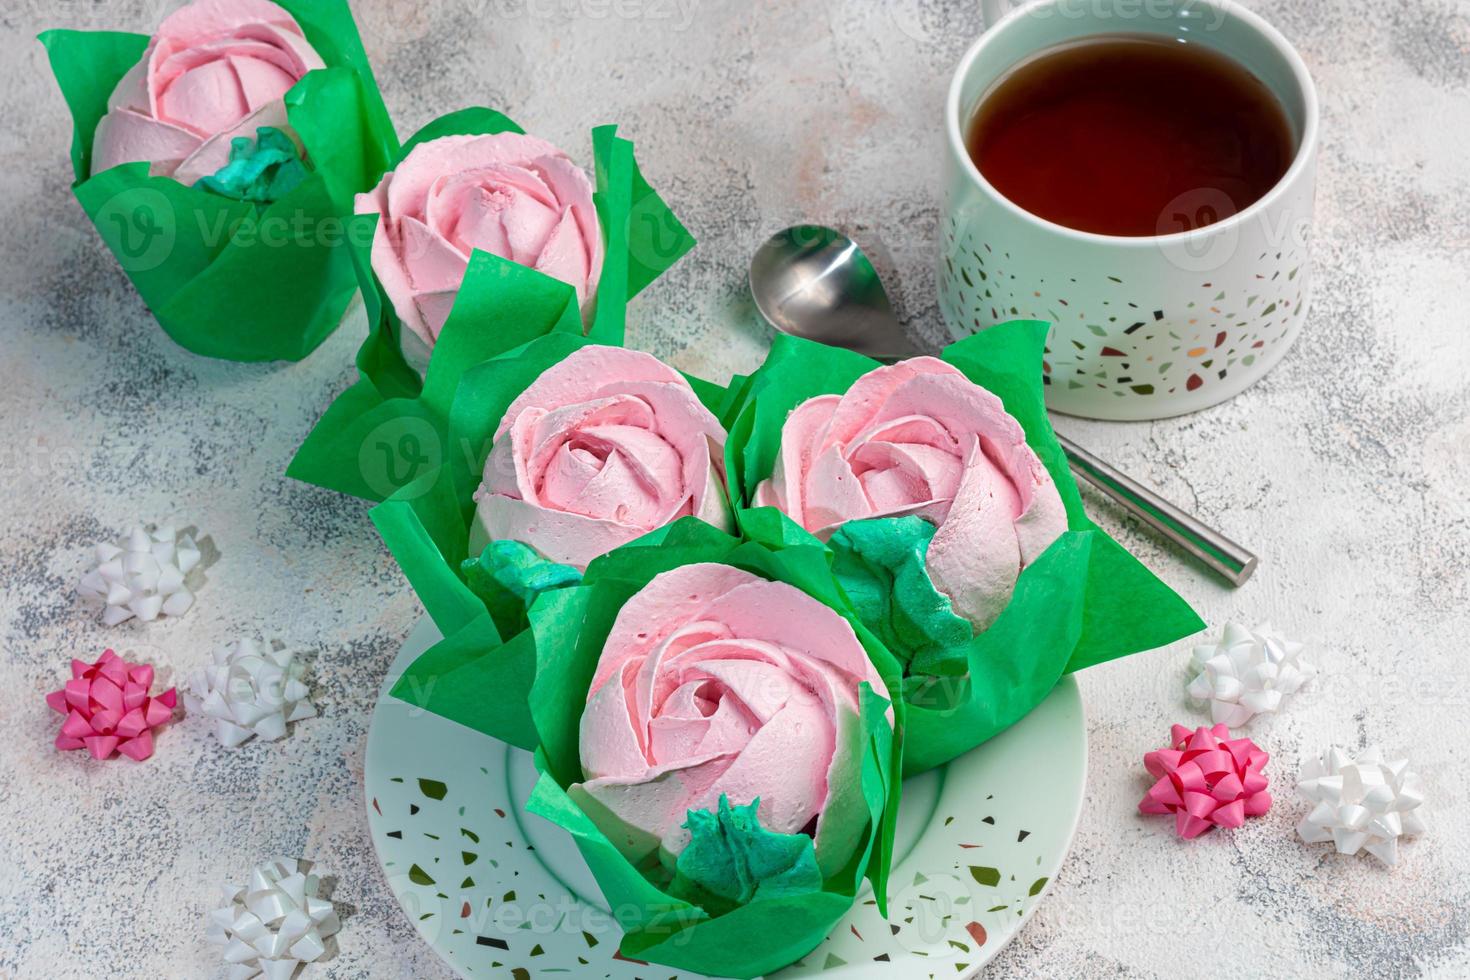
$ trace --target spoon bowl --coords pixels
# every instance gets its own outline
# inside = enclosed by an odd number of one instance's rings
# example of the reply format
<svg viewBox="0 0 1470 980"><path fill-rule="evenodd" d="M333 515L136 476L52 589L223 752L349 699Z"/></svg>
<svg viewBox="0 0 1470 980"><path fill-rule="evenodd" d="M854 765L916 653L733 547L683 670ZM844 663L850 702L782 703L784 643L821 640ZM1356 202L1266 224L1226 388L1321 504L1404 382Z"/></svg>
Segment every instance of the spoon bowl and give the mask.
<svg viewBox="0 0 1470 980"><path fill-rule="evenodd" d="M897 360L921 353L903 332L878 272L862 249L848 236L832 228L818 225L797 225L778 232L760 246L750 262L749 281L753 299L762 316L778 331L826 344L847 348L880 360Z"/></svg>

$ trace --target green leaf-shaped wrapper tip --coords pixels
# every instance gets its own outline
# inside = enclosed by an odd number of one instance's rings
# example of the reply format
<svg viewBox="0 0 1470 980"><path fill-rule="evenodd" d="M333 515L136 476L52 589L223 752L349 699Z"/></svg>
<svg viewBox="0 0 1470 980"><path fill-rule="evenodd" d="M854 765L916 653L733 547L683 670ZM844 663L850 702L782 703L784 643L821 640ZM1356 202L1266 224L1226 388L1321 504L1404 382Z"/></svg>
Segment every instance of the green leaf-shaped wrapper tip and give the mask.
<svg viewBox="0 0 1470 980"><path fill-rule="evenodd" d="M623 956L716 976L755 977L792 963L818 945L850 907L865 876L884 915L898 803L902 745L885 713L892 708L898 731L904 731L905 705L890 704L865 683L860 688L862 752L859 780L834 790L860 800L867 818L849 858L824 878L819 890L756 890L750 900L723 912L723 898L712 909L692 902L688 885L661 884L658 868L646 873L630 863L566 790L582 778L578 746L580 720L596 665L611 626L623 604L661 572L699 562L723 563L794 586L846 616L886 686L896 691L901 667L883 645L856 621L830 571L828 554L820 544L774 550L735 538L689 517L601 557L590 565L582 585L545 593L530 610L538 664L530 708L541 743L535 757L542 774L527 808L570 832L611 906L623 912Z"/></svg>
<svg viewBox="0 0 1470 980"><path fill-rule="evenodd" d="M287 472L292 478L378 502L448 458L447 428L449 412L461 378L476 365L549 333L565 333L612 345L623 343L627 301L675 263L694 244L691 236L644 179L635 161L632 143L616 136L616 126L601 126L592 131L596 205L606 247L592 320L585 325L572 287L539 272L478 250L473 252L448 319L437 340L422 381L401 353L400 340L405 330L371 268L370 253L376 214L351 217L348 236L369 322L369 334L356 356L359 380L333 402L294 457ZM435 119L412 137L393 161L393 166L418 144L445 136L523 131L512 120L488 108L469 108Z"/></svg>
<svg viewBox="0 0 1470 980"><path fill-rule="evenodd" d="M525 614L536 594L572 583L574 570L538 559L532 550L514 542L494 543L479 555L468 554L474 501L497 426L514 399L542 373L591 341L576 330L554 330L468 368L458 383L441 437L424 416L406 415L380 423L364 445L363 456L395 473L403 485L370 513L382 537L444 638L410 666L392 689L393 696L530 751L538 744L527 704L535 671L535 647ZM690 378L697 396L716 415L729 406L730 395L721 385ZM478 692L493 690L502 709L488 711ZM512 275L535 275L537 282L554 282L510 263L502 263ZM563 296L559 315L576 316L576 307ZM526 572L526 581L513 582L510 575ZM550 303L542 314L553 316Z"/></svg>
<svg viewBox="0 0 1470 980"><path fill-rule="evenodd" d="M1007 607L987 630L954 650L951 621L933 611L895 621L892 611L914 597L895 593L888 607L873 598L875 568L857 569L851 546L828 550L855 591L852 597L901 650L914 651L903 689L908 707L904 774L917 774L963 754L1020 719L1049 693L1064 673L1163 645L1204 628L1201 620L1183 600L1089 519L1045 411L1041 365L1048 324L1013 320L948 346L941 357L1000 398L1053 478L1066 510L1069 529L1021 573ZM786 416L808 397L844 393L857 378L880 365L861 355L782 335L776 338L766 362L746 383L726 451L727 470L743 534L774 548L817 545L816 539L774 508L749 508L756 485L772 473ZM957 654L967 662L968 670L954 675Z"/></svg>
<svg viewBox="0 0 1470 980"><path fill-rule="evenodd" d="M285 96L288 121L304 146L310 175L264 209L164 177L150 177L147 163L125 164L95 175L90 173L93 136L117 82L143 56L147 35L113 32L49 31L40 35L73 120L72 160L75 196L157 320L173 340L194 353L236 361L298 360L311 352L339 325L357 286L343 221L351 212L354 193L371 188L396 153L397 142L346 0L277 0L297 21L327 66L306 74Z"/></svg>

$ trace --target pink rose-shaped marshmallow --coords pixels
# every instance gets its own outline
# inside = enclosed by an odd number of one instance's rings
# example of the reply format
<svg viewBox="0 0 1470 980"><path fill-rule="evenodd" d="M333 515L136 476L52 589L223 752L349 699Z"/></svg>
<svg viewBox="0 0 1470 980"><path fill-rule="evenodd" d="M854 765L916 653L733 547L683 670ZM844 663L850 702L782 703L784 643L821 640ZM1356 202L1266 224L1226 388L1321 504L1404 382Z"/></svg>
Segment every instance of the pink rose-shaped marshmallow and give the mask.
<svg viewBox="0 0 1470 980"><path fill-rule="evenodd" d="M719 563L686 565L658 575L621 608L602 650L579 729L584 781L569 790L612 842L636 861L658 850L663 861L671 861L687 846L686 811L714 809L723 793L737 807L759 798L761 826L778 833L814 832L818 862L826 874L845 863L868 823L866 805L857 789L863 739L859 713L859 685L864 681L886 699L887 690L846 619L796 588Z"/></svg>
<svg viewBox="0 0 1470 980"><path fill-rule="evenodd" d="M283 97L307 72L325 65L291 14L268 0L198 0L171 13L160 25L139 62L122 77L109 99L109 111L100 121L94 134L92 170L94 174L127 162L148 161L153 175L171 176L188 185L217 171L228 162L231 140L239 135L254 138L258 127L268 126L289 131Z"/></svg>
<svg viewBox="0 0 1470 980"><path fill-rule="evenodd" d="M560 150L542 138L507 132L487 135L449 135L417 145L370 193L357 195L355 211L380 214L372 245L371 265L401 321L426 347L421 352L405 351L411 361L427 357L448 317L474 248L535 269L573 286L583 306L593 296L603 262L603 245L589 177Z"/></svg>
<svg viewBox="0 0 1470 980"><path fill-rule="evenodd" d="M733 527L721 463L726 433L680 374L647 353L594 345L581 348L544 372L514 400L499 423L476 498L477 514L470 547L477 550L487 541L511 539L525 543L550 560L582 569L594 558L681 517L694 516L727 531Z"/></svg>
<svg viewBox="0 0 1470 980"><path fill-rule="evenodd" d="M756 488L754 505L777 507L823 540L847 520L916 515L937 526L927 551L926 566L935 587L950 598L956 611L981 631L990 625L1006 606L1021 571L1067 529L1065 509L1049 473L1025 441L1024 431L995 395L970 381L956 368L933 357L919 357L872 370L855 381L846 394L817 396L798 405L783 424L780 453L771 476Z"/></svg>

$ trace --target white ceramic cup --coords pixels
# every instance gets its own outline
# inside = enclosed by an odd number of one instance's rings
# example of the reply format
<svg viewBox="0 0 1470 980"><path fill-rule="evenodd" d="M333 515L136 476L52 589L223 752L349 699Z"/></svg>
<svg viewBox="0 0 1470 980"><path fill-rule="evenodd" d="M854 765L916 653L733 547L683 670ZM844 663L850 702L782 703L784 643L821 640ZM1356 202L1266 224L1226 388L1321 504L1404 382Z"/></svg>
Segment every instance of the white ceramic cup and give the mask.
<svg viewBox="0 0 1470 980"><path fill-rule="evenodd" d="M1227 400L1263 376L1281 359L1301 329L1311 294L1310 239L1318 123L1317 94L1302 58L1274 27L1231 0L1032 0L996 18L960 61L945 106L947 141L938 274L941 311L956 338L1020 317L1052 322L1045 365L1048 405L1057 411L1101 419L1154 419L1191 412ZM1015 66L1056 45L1108 34L1160 35L1211 48L1242 64L1274 91L1290 123L1297 152L1285 176L1262 198L1236 214L1222 191L1205 189L1180 196L1161 218L1159 236L1119 237L1074 230L1035 216L1003 197L979 172L966 148L965 131L978 104ZM988 16L999 14L1005 0L984 0ZM1205 225L1212 212L1230 216Z"/></svg>

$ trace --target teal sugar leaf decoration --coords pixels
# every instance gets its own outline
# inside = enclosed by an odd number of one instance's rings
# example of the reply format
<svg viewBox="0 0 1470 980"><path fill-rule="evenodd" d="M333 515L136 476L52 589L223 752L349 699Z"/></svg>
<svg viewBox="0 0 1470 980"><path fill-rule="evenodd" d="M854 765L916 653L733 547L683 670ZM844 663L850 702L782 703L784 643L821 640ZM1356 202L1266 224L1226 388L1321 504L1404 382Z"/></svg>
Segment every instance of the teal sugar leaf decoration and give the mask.
<svg viewBox="0 0 1470 980"><path fill-rule="evenodd" d="M968 645L974 636L970 622L954 612L950 598L936 588L925 567L928 545L936 530L933 524L917 516L853 520L841 526L828 541L834 556L833 570L862 622L901 660L907 675L960 676L968 672Z"/></svg>
<svg viewBox="0 0 1470 980"><path fill-rule="evenodd" d="M479 556L466 559L460 567L468 588L484 602L502 636L513 636L527 626L526 612L543 592L578 585L582 576L576 568L550 561L524 543L513 540L497 540L489 543Z"/></svg>
<svg viewBox="0 0 1470 980"><path fill-rule="evenodd" d="M254 140L246 136L235 137L231 142L229 162L212 175L200 178L194 186L222 196L263 206L279 200L306 180L309 174L293 138L281 130L273 127L260 127Z"/></svg>
<svg viewBox="0 0 1470 980"><path fill-rule="evenodd" d="M723 793L716 811L689 810L684 828L690 831L691 840L679 856L669 894L702 907L713 916L762 900L786 898L821 891L823 882L816 860L813 838L802 834L778 834L762 827L758 818L759 797L747 806L732 806Z"/></svg>

